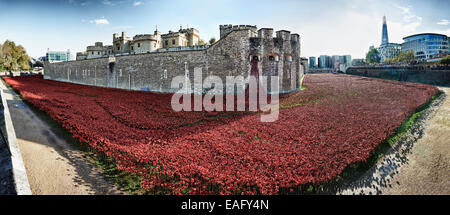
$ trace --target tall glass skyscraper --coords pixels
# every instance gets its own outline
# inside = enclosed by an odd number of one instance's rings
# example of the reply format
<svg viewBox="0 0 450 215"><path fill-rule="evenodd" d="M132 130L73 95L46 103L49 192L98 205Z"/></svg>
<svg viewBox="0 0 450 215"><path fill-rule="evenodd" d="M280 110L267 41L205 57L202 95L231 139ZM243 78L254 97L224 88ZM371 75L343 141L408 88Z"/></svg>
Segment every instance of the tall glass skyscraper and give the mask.
<svg viewBox="0 0 450 215"><path fill-rule="evenodd" d="M386 16L383 16L382 34L382 40L381 45L385 45L389 43L388 35L387 26L386 20Z"/></svg>
<svg viewBox="0 0 450 215"><path fill-rule="evenodd" d="M386 59L393 58L399 55L401 50L401 45L399 44L393 43L389 43L388 33L387 28L386 16L383 16L382 33L382 38L381 45L376 49L379 51L380 55L380 62L383 63Z"/></svg>

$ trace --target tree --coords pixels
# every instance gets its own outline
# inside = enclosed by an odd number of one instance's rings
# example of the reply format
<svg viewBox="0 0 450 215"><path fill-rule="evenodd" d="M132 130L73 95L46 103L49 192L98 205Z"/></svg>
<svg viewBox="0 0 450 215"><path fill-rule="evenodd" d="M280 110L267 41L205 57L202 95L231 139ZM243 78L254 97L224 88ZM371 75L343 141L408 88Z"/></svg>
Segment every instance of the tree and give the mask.
<svg viewBox="0 0 450 215"><path fill-rule="evenodd" d="M0 60L1 67L0 69L5 69L9 71L20 70L18 69L24 70L28 70L31 68L30 65L30 58L27 54L26 51L23 46L19 45L17 47L14 42L7 40L1 45Z"/></svg>
<svg viewBox="0 0 450 215"><path fill-rule="evenodd" d="M366 54L366 62L367 64L371 64L380 63L379 51L377 49L373 48Z"/></svg>
<svg viewBox="0 0 450 215"><path fill-rule="evenodd" d="M201 39L199 39L198 45L202 46L203 45L207 45L205 41Z"/></svg>
<svg viewBox="0 0 450 215"><path fill-rule="evenodd" d="M395 62L403 62L410 61L415 59L414 52L411 50L407 51L409 52L400 52L398 56L397 56L392 60Z"/></svg>
<svg viewBox="0 0 450 215"><path fill-rule="evenodd" d="M439 62L439 64L449 66L450 64L450 55L445 56L447 57L442 58Z"/></svg>
<svg viewBox="0 0 450 215"><path fill-rule="evenodd" d="M3 48L3 47L1 43L0 44L0 71L3 71L5 69L3 64L4 64Z"/></svg>
<svg viewBox="0 0 450 215"><path fill-rule="evenodd" d="M210 46L211 45L217 42L216 41L216 40L213 36L209 41Z"/></svg>

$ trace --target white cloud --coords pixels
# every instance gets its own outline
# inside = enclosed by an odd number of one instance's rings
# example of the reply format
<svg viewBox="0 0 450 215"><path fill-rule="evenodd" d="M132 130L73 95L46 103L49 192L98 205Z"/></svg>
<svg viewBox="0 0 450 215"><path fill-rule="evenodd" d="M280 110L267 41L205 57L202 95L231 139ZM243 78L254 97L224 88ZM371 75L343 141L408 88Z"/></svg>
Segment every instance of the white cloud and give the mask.
<svg viewBox="0 0 450 215"><path fill-rule="evenodd" d="M90 1L84 0L68 0L69 4L75 5L86 6L90 5L91 3Z"/></svg>
<svg viewBox="0 0 450 215"><path fill-rule="evenodd" d="M88 21L91 23L95 23L97 25L105 25L110 24L108 20L104 18L99 19L92 20Z"/></svg>
<svg viewBox="0 0 450 215"><path fill-rule="evenodd" d="M438 22L436 23L439 25L449 25L450 23L450 21L446 19L443 19Z"/></svg>
<svg viewBox="0 0 450 215"><path fill-rule="evenodd" d="M110 6L115 6L116 4L111 1L107 0L103 0L102 3L102 4Z"/></svg>
<svg viewBox="0 0 450 215"><path fill-rule="evenodd" d="M394 6L394 7L398 8L401 12L403 16L403 21L408 23L413 22L414 24L412 25L416 26L420 25L423 18L419 16L417 16L412 12L410 7L404 7L397 4L393 4Z"/></svg>
<svg viewBox="0 0 450 215"><path fill-rule="evenodd" d="M353 58L364 58L366 52L367 52L370 45L378 46L381 44L382 30L382 15L366 13L364 11L352 10L345 13L333 20L326 21L325 25L317 24L311 25L303 23L298 24L297 30L300 34L302 39L302 56L307 56L332 55L338 55L351 54ZM388 28L389 42L394 43L402 43L404 37L412 34L416 34L422 25L422 17L417 16L406 23L402 18L398 21L391 21L388 16L387 22ZM323 33L325 32L334 32L332 33ZM439 32L437 31L429 31L432 32Z"/></svg>
<svg viewBox="0 0 450 215"><path fill-rule="evenodd" d="M133 4L133 6L138 6L142 4L144 2L140 1L135 1Z"/></svg>

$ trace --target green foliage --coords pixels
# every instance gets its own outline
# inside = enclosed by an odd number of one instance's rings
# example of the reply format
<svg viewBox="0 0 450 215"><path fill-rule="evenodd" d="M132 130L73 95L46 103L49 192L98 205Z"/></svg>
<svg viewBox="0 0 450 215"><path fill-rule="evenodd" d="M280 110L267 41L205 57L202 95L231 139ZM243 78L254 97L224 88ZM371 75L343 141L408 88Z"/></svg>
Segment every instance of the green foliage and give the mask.
<svg viewBox="0 0 450 215"><path fill-rule="evenodd" d="M379 51L377 49L373 48L366 54L366 63L369 64L373 64L380 63Z"/></svg>
<svg viewBox="0 0 450 215"><path fill-rule="evenodd" d="M7 40L1 45L0 43L0 70L14 71L17 70L27 70L31 69L30 62L31 61L29 56L27 55L26 51L23 46L19 45L17 46L14 42Z"/></svg>
<svg viewBox="0 0 450 215"><path fill-rule="evenodd" d="M391 58L385 59L385 63L390 63L405 62L410 61L415 59L414 52L411 50L407 51L409 52L399 52L401 53L397 56L393 58Z"/></svg>
<svg viewBox="0 0 450 215"><path fill-rule="evenodd" d="M442 58L439 62L439 64L444 65L448 65L446 66L450 65L450 55L445 56L447 57Z"/></svg>
<svg viewBox="0 0 450 215"><path fill-rule="evenodd" d="M209 41L209 44L212 45L212 44L216 43L216 38L212 37Z"/></svg>
<svg viewBox="0 0 450 215"><path fill-rule="evenodd" d="M204 40L200 39L199 40L198 45L202 46L203 45L207 45L207 44Z"/></svg>

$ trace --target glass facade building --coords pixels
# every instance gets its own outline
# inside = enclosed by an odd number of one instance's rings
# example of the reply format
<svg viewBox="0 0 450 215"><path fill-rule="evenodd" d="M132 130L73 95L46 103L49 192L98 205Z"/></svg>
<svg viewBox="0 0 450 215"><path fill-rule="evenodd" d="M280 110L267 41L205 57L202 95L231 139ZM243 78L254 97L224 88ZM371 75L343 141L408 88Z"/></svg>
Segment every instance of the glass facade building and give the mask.
<svg viewBox="0 0 450 215"><path fill-rule="evenodd" d="M318 62L318 68L331 68L331 57L326 55L321 55L320 57L319 55Z"/></svg>
<svg viewBox="0 0 450 215"><path fill-rule="evenodd" d="M386 43L388 44L383 44L379 47L377 49L380 54L380 61L381 63L385 62L385 60L389 58L391 59L399 55L401 50L401 44L391 43Z"/></svg>
<svg viewBox="0 0 450 215"><path fill-rule="evenodd" d="M309 57L309 67L312 68L316 68L317 64L316 66L316 57Z"/></svg>
<svg viewBox="0 0 450 215"><path fill-rule="evenodd" d="M67 52L61 51L48 51L46 54L46 60L48 60L50 62L58 62L69 61L70 59L70 51L65 51Z"/></svg>
<svg viewBox="0 0 450 215"><path fill-rule="evenodd" d="M387 45L389 42L388 35L387 24L386 20L386 16L383 16L382 34L382 43L380 44L385 45Z"/></svg>
<svg viewBox="0 0 450 215"><path fill-rule="evenodd" d="M404 42L401 46L401 52L407 52L411 49L417 59L422 59L426 60L434 58L442 54L447 54L449 51L449 45L448 38L446 35L431 33L425 33L413 35L403 38Z"/></svg>

